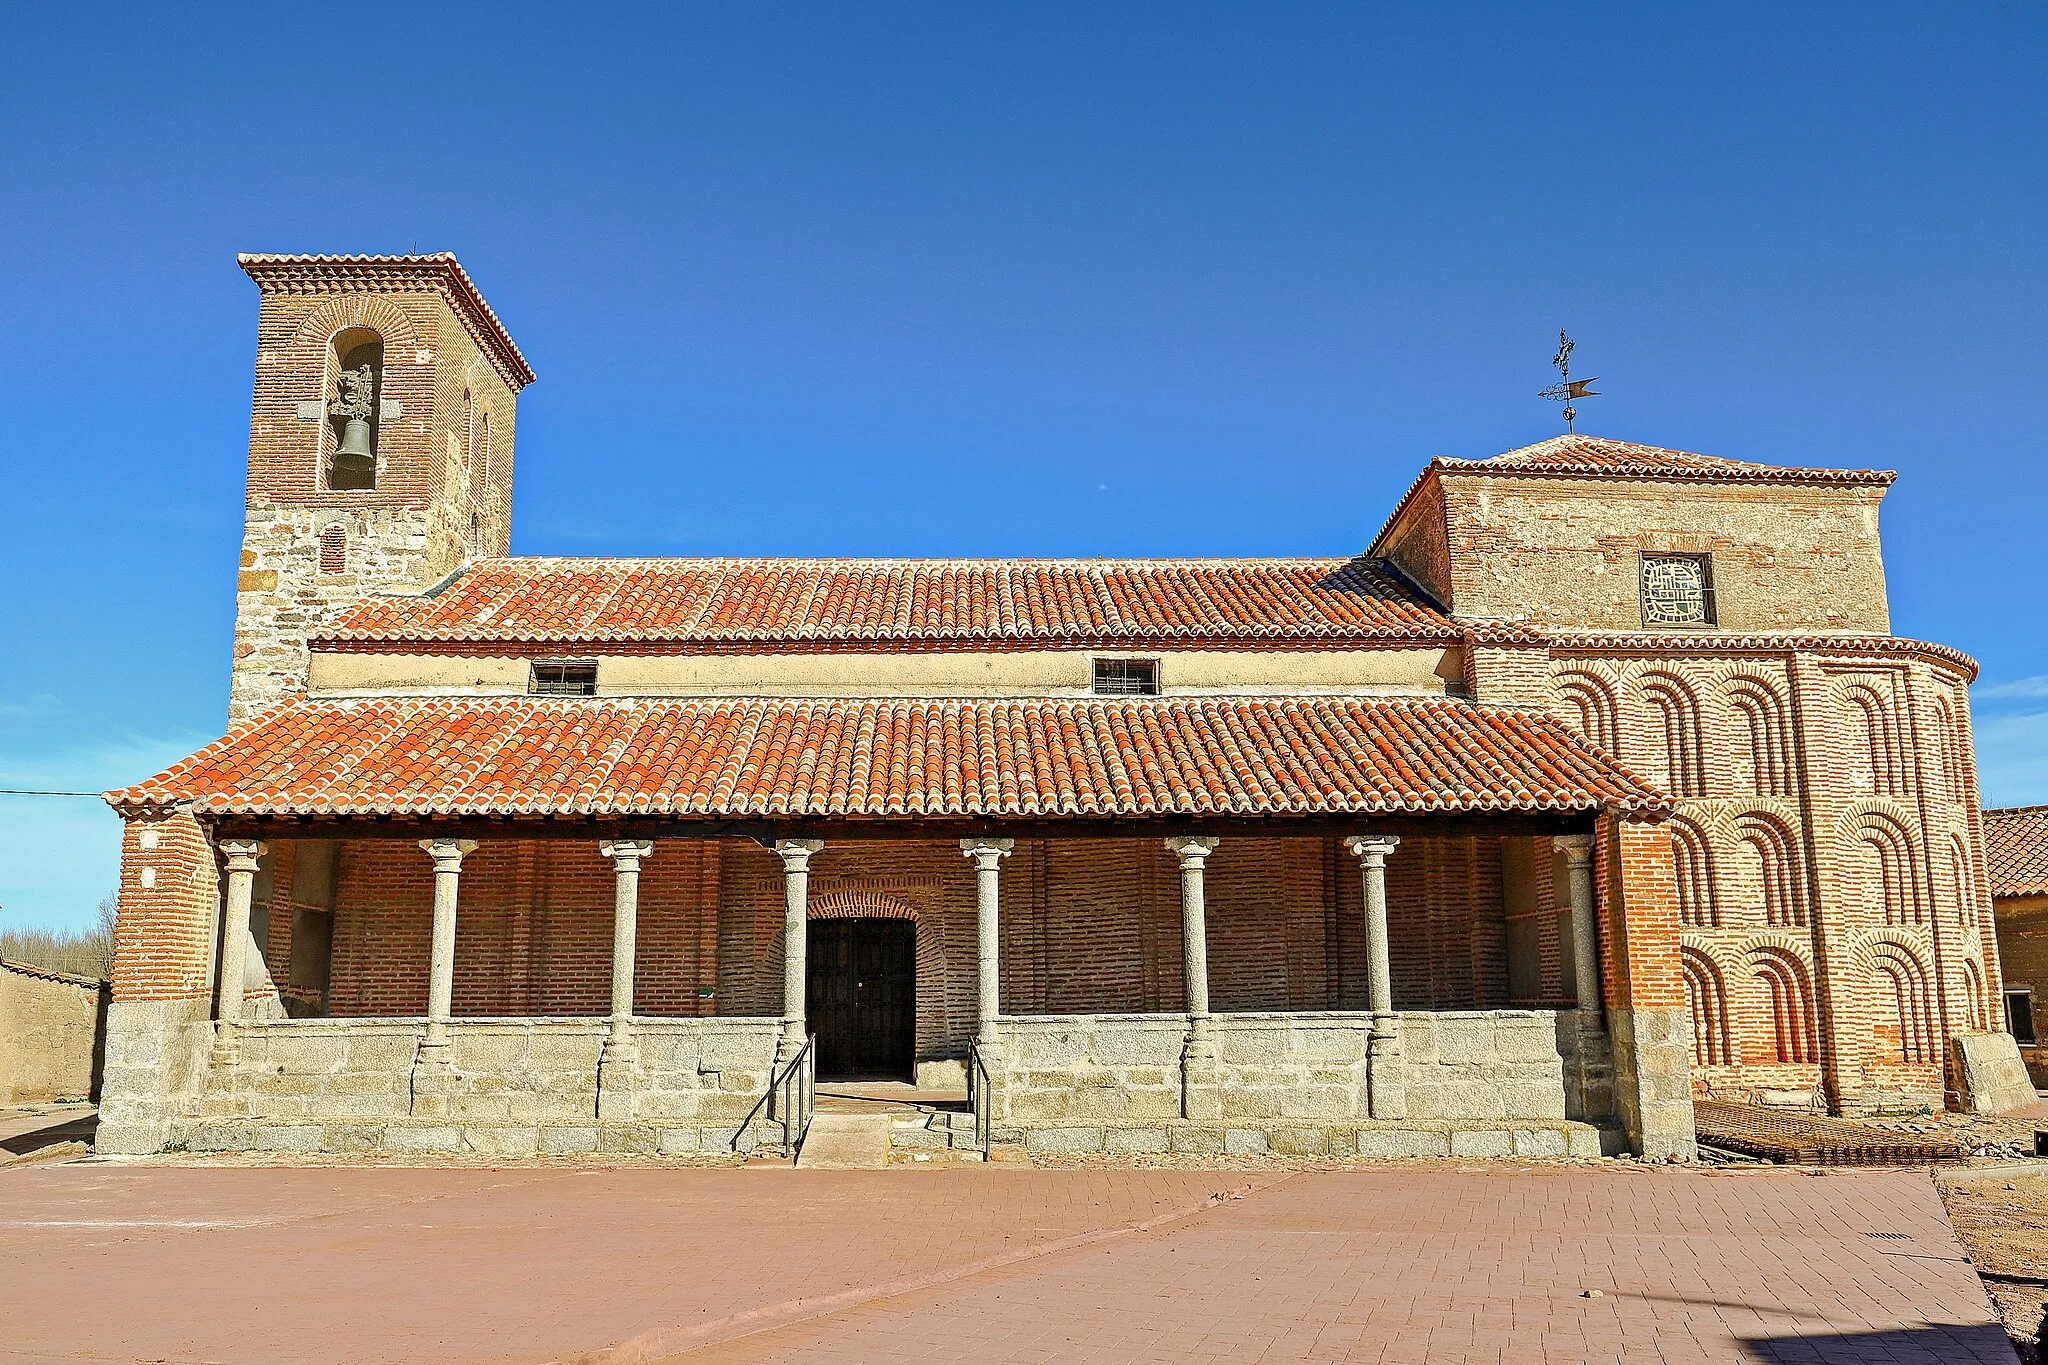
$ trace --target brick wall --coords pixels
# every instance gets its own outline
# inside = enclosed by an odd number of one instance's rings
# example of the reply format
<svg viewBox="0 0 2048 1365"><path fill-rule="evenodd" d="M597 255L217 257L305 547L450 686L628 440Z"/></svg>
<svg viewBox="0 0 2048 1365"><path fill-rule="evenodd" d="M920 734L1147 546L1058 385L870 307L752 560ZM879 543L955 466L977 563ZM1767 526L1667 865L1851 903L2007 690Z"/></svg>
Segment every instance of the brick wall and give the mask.
<svg viewBox="0 0 2048 1365"><path fill-rule="evenodd" d="M1390 540L1410 574L1448 574L1448 604L1462 616L1526 619L1547 626L1641 629L1638 565L1643 553L1711 553L1718 624L1731 630L1858 629L1883 633L1889 629L1877 520L1883 488L1859 485L1682 483L1660 480L1510 477L1459 472L1440 475L1445 543L1441 553L1419 538L1423 520L1413 504L1401 527L1416 524L1416 542Z"/></svg>
<svg viewBox="0 0 2048 1365"><path fill-rule="evenodd" d="M113 998L117 1003L201 999L211 995L219 890L217 863L209 836L188 813L164 812L130 818L125 825L115 938Z"/></svg>
<svg viewBox="0 0 2048 1365"><path fill-rule="evenodd" d="M1556 651L1553 709L1635 769L1683 798L1669 825L1680 976L1695 1028L1695 1086L1704 1093L1823 1088L1848 1107L1942 1094L1945 1037L1972 1028L1999 1027L1997 956L1986 948L1981 835L1977 820L1965 680L1951 669L1918 659L1825 657L1798 652L1721 658L1677 640L1656 655Z"/></svg>
<svg viewBox="0 0 2048 1365"><path fill-rule="evenodd" d="M338 267L331 264L253 271L262 290L249 455L245 535L238 579L236 646L230 705L231 724L305 688L307 635L366 592L426 588L469 558L508 553L516 382L486 344L473 310L441 273L378 266ZM329 489L324 473L337 441L330 421L300 421L300 404L324 403L336 395L334 337L348 328L375 331L385 343L381 399L400 408L397 418L378 422L374 489Z"/></svg>
<svg viewBox="0 0 2048 1365"><path fill-rule="evenodd" d="M2034 1045L2022 1045L2022 1055L2037 1086L2048 1085L2048 896L1999 898L1995 911L1999 953L2004 971L2004 989L2031 991L2033 1001Z"/></svg>
<svg viewBox="0 0 2048 1365"><path fill-rule="evenodd" d="M1184 1007L1177 863L1157 839L1022 841L1002 869L1002 1006L1007 1013L1173 1012ZM600 1015L609 1012L613 871L592 843L510 840L485 842L463 862L453 1007L462 1016ZM1362 1009L1366 996L1361 872L1333 840L1227 839L1209 861L1206 886L1211 1002L1216 1011ZM781 1014L783 868L773 853L747 841L661 841L641 872L635 1012L651 1016ZM831 844L811 862L812 914L908 917L918 925L918 1052L923 1058L956 1054L973 1034L976 1004L975 889L972 863L950 842ZM1403 1010L1505 1007L1508 971L1499 839L1406 838L1389 861L1389 924L1396 1002ZM424 1013L432 910L431 860L409 841L346 841L339 847L328 1007L336 1017L412 1016ZM285 841L272 849L270 970L280 983L293 979L290 939L275 927L302 906L292 899L294 849ZM1542 979L1554 997L1558 983L1553 909Z"/></svg>

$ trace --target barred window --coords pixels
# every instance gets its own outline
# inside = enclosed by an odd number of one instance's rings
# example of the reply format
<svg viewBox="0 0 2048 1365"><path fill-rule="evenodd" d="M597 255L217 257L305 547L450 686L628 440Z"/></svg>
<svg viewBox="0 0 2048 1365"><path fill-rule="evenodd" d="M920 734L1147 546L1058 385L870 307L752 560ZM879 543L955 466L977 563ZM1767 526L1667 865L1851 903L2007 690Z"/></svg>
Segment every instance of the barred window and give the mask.
<svg viewBox="0 0 2048 1365"><path fill-rule="evenodd" d="M1711 555L1643 555L1641 562L1641 606L1644 626L1713 625L1715 621Z"/></svg>
<svg viewBox="0 0 2048 1365"><path fill-rule="evenodd" d="M530 692L539 695L576 696L595 696L597 689L597 662L585 660L549 660L533 662Z"/></svg>
<svg viewBox="0 0 2048 1365"><path fill-rule="evenodd" d="M1157 660L1095 659L1093 665L1093 692L1098 695L1154 695L1160 692Z"/></svg>

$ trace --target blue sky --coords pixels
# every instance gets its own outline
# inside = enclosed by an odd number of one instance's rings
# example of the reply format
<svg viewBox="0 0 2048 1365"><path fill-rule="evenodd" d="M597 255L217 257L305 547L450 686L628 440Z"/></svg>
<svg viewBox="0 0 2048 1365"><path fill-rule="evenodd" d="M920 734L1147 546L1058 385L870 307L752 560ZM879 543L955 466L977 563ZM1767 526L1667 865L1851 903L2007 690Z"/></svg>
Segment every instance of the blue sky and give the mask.
<svg viewBox="0 0 2048 1365"><path fill-rule="evenodd" d="M142 777L221 731L257 303L234 252L456 250L541 374L521 400L513 548L519 553L1254 554L1356 552L1429 455L1489 455L1555 434L1555 408L1536 399L1561 324L1605 394L1584 404L1581 430L1755 460L1897 468L1883 524L1896 630L1961 646L1985 664L1975 701L1985 794L1994 803L2048 801L2048 646L2041 641L2044 303L2048 303L2048 11L2023 5L1802 7L946 6L764 6L474 7L26 7L11 16L9 80L0 86L0 517L1 785L93 789ZM0 923L81 924L116 878L116 825L97 802L0 797Z"/></svg>

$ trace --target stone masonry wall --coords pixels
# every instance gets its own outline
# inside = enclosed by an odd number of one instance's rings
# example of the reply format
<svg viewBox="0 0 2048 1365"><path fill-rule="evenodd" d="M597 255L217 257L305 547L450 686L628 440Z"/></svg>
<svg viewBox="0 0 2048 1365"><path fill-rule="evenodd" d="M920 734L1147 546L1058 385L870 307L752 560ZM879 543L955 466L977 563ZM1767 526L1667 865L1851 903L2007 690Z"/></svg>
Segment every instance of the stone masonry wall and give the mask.
<svg viewBox="0 0 2048 1365"><path fill-rule="evenodd" d="M562 1154L595 1150L680 1152L724 1149L765 1091L779 1028L775 1019L638 1020L634 1030L640 1056L629 1113L598 1116L598 1060L608 1025L599 1019L463 1020L451 1026L455 1075L438 1093L434 1112L416 1114L411 1071L425 1022L414 1020L300 1020L254 1024L242 1030L239 1061L230 1074L208 1076L203 1094L173 1123L171 1141L199 1150L428 1151L499 1155Z"/></svg>

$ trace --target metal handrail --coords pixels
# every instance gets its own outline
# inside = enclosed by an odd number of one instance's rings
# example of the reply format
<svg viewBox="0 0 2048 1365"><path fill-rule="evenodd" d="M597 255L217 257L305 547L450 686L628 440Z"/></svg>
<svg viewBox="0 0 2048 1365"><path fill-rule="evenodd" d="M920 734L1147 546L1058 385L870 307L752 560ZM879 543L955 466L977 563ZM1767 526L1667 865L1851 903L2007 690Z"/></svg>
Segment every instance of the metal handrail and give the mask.
<svg viewBox="0 0 2048 1365"><path fill-rule="evenodd" d="M781 1154L786 1158L794 1156L807 1135L815 1109L815 1057L816 1035L810 1035L799 1053L778 1071L772 1061L769 1084L732 1137L732 1150L750 1157L759 1145L752 1136L755 1122L766 1107L768 1121L779 1123L782 1131Z"/></svg>
<svg viewBox="0 0 2048 1365"><path fill-rule="evenodd" d="M970 1042L968 1065L968 1100L974 1120L975 1141L980 1147L984 1164L989 1162L990 1156L992 1121L992 1079L982 1057L977 1043Z"/></svg>

